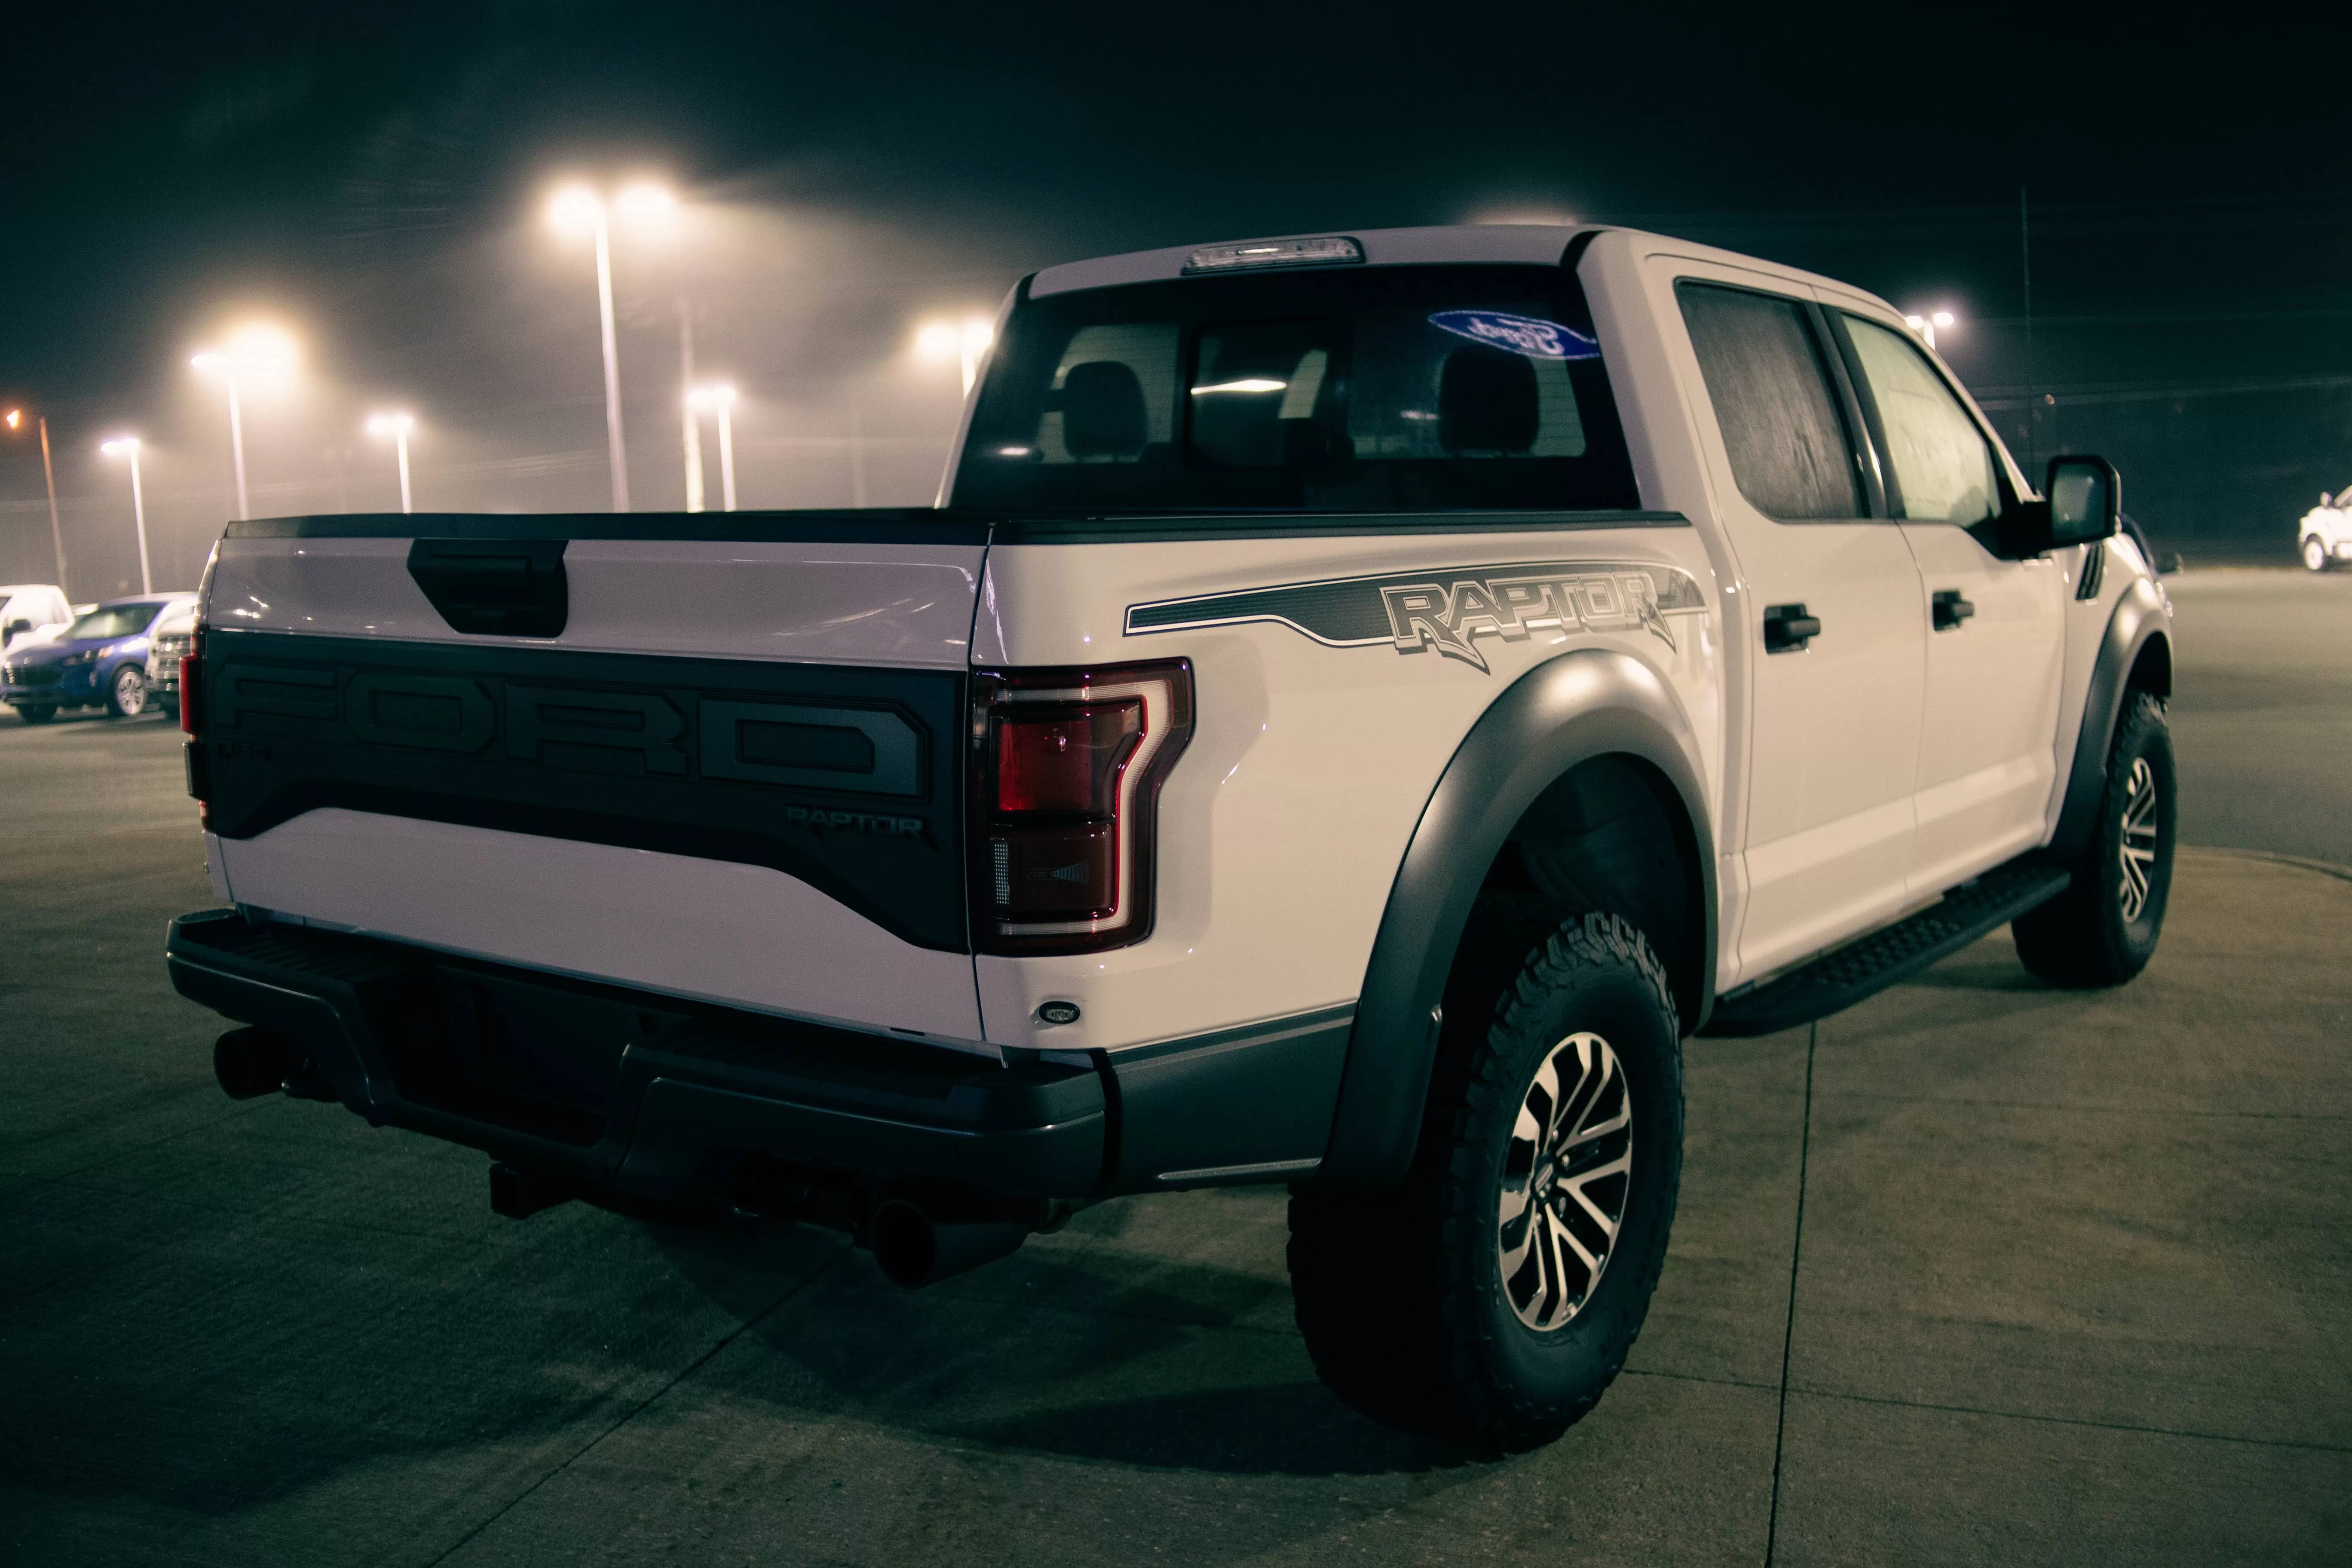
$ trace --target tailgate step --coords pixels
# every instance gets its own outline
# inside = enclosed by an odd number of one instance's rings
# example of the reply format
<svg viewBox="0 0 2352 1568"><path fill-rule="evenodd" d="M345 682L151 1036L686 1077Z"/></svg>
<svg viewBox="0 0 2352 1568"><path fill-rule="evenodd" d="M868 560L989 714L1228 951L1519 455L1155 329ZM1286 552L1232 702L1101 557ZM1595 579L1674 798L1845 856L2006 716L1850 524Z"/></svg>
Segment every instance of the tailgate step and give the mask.
<svg viewBox="0 0 2352 1568"><path fill-rule="evenodd" d="M2063 890L2071 879L2068 871L2039 861L2020 859L2000 866L1948 892L1938 903L1825 955L1769 984L1734 993L1718 1003L1702 1035L1746 1038L1795 1026L1837 1013L1932 965Z"/></svg>

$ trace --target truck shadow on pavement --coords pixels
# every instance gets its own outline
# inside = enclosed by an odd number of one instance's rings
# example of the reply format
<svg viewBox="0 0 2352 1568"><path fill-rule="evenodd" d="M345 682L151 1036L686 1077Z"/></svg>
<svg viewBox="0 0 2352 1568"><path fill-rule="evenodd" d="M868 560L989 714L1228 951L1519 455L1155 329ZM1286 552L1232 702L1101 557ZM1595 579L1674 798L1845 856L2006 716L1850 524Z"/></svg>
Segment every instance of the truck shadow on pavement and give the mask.
<svg viewBox="0 0 2352 1568"><path fill-rule="evenodd" d="M1465 1451L1391 1431L1348 1409L1320 1385L1291 1321L1288 1283L1280 1263L1281 1193L1186 1194L1089 1210L1062 1234L1035 1238L1017 1256L916 1293L888 1284L864 1252L849 1251L753 1321L740 1344L703 1370L699 1380L731 1404L761 1402L785 1424L877 1426L927 1444L944 1438L1114 1464L1251 1475L1366 1475L1484 1468ZM683 1277L740 1279L748 1240L729 1227L666 1229L659 1245ZM1150 1244L1216 1227L1243 1238L1255 1268L1171 1257Z"/></svg>

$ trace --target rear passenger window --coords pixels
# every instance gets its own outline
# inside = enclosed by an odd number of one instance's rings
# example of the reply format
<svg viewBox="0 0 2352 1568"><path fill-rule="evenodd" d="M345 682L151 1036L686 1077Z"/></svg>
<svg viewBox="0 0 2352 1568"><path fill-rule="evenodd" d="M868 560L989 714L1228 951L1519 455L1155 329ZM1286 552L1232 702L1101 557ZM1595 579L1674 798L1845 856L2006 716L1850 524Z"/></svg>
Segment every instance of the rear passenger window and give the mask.
<svg viewBox="0 0 2352 1568"><path fill-rule="evenodd" d="M1685 280L1677 284L1677 296L1725 440L1734 475L1741 493L1766 516L1783 521L1853 520L1867 516L1850 440L1808 310L1801 302L1743 289Z"/></svg>

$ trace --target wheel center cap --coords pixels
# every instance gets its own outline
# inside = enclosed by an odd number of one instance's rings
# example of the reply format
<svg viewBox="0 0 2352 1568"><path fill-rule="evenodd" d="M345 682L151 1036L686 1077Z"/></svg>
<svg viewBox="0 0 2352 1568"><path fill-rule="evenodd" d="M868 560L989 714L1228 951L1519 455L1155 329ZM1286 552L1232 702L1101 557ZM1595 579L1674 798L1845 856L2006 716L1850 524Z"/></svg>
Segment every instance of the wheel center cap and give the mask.
<svg viewBox="0 0 2352 1568"><path fill-rule="evenodd" d="M1536 1172L1533 1183L1533 1188L1538 1201L1549 1196L1557 1176L1557 1166L1548 1159Z"/></svg>

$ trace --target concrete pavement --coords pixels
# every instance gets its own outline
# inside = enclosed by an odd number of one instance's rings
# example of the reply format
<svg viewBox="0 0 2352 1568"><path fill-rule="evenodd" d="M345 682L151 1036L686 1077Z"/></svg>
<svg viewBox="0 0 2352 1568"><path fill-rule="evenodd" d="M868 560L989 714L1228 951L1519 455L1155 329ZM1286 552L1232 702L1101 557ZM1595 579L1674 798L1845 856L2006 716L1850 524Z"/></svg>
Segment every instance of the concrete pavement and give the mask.
<svg viewBox="0 0 2352 1568"><path fill-rule="evenodd" d="M2132 987L2083 995L2039 986L1998 937L1815 1030L1689 1047L1690 1144L1673 1253L1634 1362L1593 1415L1548 1450L1476 1463L1365 1424L1322 1394L1290 1323L1279 1193L1213 1193L1105 1205L1005 1262L910 1296L828 1233L750 1226L653 1227L573 1205L515 1225L488 1213L483 1158L303 1102L222 1099L207 1065L215 1020L169 994L156 950L163 918L209 901L166 728L88 722L0 731L0 785L15 828L0 860L0 1552L22 1563L353 1563L1265 1562L2340 1563L2352 1555L2352 879L2253 857L2185 852L2163 951ZM2184 759L2208 754L2188 666L2177 721Z"/></svg>
<svg viewBox="0 0 2352 1568"><path fill-rule="evenodd" d="M2183 776L2181 833L2188 843L2263 849L2352 866L2352 571L2315 575L2295 570L2199 570L2168 578L2181 651L2170 713Z"/></svg>

